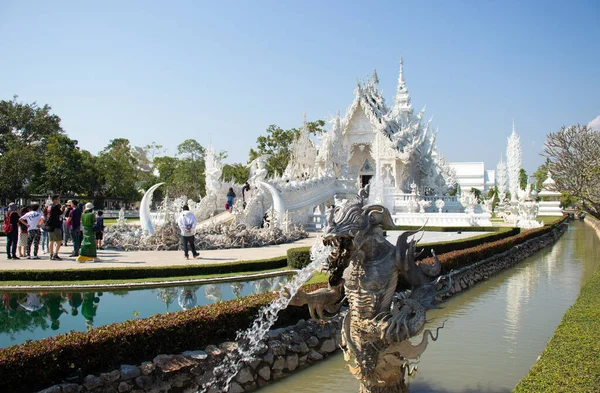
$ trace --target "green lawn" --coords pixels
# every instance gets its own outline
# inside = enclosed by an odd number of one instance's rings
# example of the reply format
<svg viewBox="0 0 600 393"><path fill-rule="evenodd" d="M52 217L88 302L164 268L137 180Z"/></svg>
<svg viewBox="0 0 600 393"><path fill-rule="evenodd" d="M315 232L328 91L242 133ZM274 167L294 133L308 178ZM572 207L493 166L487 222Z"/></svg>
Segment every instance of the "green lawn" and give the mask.
<svg viewBox="0 0 600 393"><path fill-rule="evenodd" d="M574 305L567 311L549 343L538 361L531 369L529 373L516 387L514 392L542 392L546 393L559 392L600 392L600 267L582 289Z"/></svg>
<svg viewBox="0 0 600 393"><path fill-rule="evenodd" d="M167 277L160 278L154 277L150 278L130 279L91 280L79 281L75 283L78 285L105 285L109 286L115 284L144 283L148 284L150 286L154 283L158 283L168 281L177 281L203 279L227 277L237 277L245 275L284 271L290 269L284 266L284 268L245 272L225 273L187 276ZM74 285L74 281L1 281L0 286L4 287L19 286L47 286Z"/></svg>
<svg viewBox="0 0 600 393"><path fill-rule="evenodd" d="M105 218L104 221L105 226L111 226L117 223L118 219L116 218ZM130 224L138 224L140 223L140 219L138 218L133 218L129 219L126 219L126 222Z"/></svg>

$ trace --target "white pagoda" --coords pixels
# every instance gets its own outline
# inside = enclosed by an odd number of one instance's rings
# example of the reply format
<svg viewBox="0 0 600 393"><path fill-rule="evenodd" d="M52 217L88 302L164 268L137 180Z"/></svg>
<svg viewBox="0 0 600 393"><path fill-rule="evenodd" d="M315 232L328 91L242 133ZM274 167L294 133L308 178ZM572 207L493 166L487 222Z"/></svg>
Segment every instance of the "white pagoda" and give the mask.
<svg viewBox="0 0 600 393"><path fill-rule="evenodd" d="M539 205L538 216L562 216L563 214L562 210L560 207L560 199L561 193L556 190L556 185L554 180L552 179L550 170L548 172L548 176L546 180L542 183L542 189L537 195L541 198Z"/></svg>

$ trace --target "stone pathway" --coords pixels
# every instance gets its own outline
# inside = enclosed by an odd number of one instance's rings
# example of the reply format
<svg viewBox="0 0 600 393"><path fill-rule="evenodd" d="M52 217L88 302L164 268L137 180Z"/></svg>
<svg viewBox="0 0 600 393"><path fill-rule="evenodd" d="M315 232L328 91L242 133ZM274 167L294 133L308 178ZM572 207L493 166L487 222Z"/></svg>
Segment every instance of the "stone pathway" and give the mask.
<svg viewBox="0 0 600 393"><path fill-rule="evenodd" d="M0 237L0 249L2 253L0 257L0 270L40 270L133 267L179 266L203 264L232 263L230 262L267 259L285 255L289 248L313 245L318 233L309 233L309 237L296 242L258 248L225 249L200 251L200 257L196 259L185 260L182 251L128 251L98 250L99 261L91 263L78 263L75 257L67 257L72 251L72 246L62 247L58 255L64 260L60 261L49 260L48 254L38 253L42 260L6 260L6 237ZM452 240L479 235L482 232L466 232L461 234L445 232L426 232L420 243L427 243ZM399 234L390 232L388 239L394 245Z"/></svg>

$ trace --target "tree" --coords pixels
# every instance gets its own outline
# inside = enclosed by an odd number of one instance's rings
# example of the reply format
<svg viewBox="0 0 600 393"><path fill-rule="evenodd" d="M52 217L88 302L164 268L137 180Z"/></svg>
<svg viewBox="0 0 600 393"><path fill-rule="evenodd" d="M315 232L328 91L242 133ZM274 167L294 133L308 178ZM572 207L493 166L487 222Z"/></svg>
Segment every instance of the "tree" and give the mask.
<svg viewBox="0 0 600 393"><path fill-rule="evenodd" d="M81 173L83 158L82 154L77 146L77 141L73 140L62 134L56 134L49 137L45 152L43 156L46 169L40 178L40 185L38 189L47 194L63 194L72 195L82 191L81 182L83 177Z"/></svg>
<svg viewBox="0 0 600 393"><path fill-rule="evenodd" d="M288 130L284 130L276 125L270 125L267 130L267 136L258 136L256 150L250 148L249 157L249 163L258 157L267 154L269 157L266 162L266 168L269 176L281 174L285 171L291 155L291 143L300 136L300 129L293 128ZM326 131L322 128L326 123L322 120L306 123L309 134L317 135Z"/></svg>
<svg viewBox="0 0 600 393"><path fill-rule="evenodd" d="M36 103L28 104L18 103L16 94L11 101L0 101L0 155L4 154L9 147L8 145L11 140L16 140L23 145L38 144L48 137L58 133L63 133L60 123L61 119L56 115L50 113L51 108L48 104L40 108Z"/></svg>
<svg viewBox="0 0 600 393"><path fill-rule="evenodd" d="M550 161L549 158L546 158L546 162L538 167L538 169L534 172L533 176L536 180L535 187L536 188L538 192L542 190L543 182L547 179L548 175L549 165Z"/></svg>
<svg viewBox="0 0 600 393"><path fill-rule="evenodd" d="M521 190L526 190L528 182L528 177L526 172L522 167L519 172L519 186Z"/></svg>
<svg viewBox="0 0 600 393"><path fill-rule="evenodd" d="M577 124L569 127L564 126L557 132L548 135L544 146L543 155L550 159L550 169L559 191L573 196L579 199L582 208L593 216L600 219L600 132L586 126Z"/></svg>
<svg viewBox="0 0 600 393"><path fill-rule="evenodd" d="M470 193L471 193L477 198L477 202L480 203L481 203L482 198L481 197L481 190L480 190L477 188L473 187L472 189L471 187Z"/></svg>
<svg viewBox="0 0 600 393"><path fill-rule="evenodd" d="M0 101L0 200L13 200L19 197L25 197L33 192L40 191L40 180L46 169L44 157L49 138L63 133L58 116L50 113L51 107L47 105L39 108L36 103L26 104L18 103L15 95L12 101Z"/></svg>
<svg viewBox="0 0 600 393"><path fill-rule="evenodd" d="M123 197L127 203L140 199L140 194L136 185L139 179L139 164L133 153L129 140L122 138L118 138L111 141L98 156L98 166L104 179L106 196L111 197Z"/></svg>
<svg viewBox="0 0 600 393"><path fill-rule="evenodd" d="M244 184L249 178L249 168L245 165L238 163L233 164L224 164L222 173L221 180L225 182L231 182L239 184Z"/></svg>
<svg viewBox="0 0 600 393"><path fill-rule="evenodd" d="M205 149L195 139L188 139L178 145L177 151L180 158L176 166L174 174L174 192L185 195L190 198L195 199L205 195L205 166L204 157Z"/></svg>

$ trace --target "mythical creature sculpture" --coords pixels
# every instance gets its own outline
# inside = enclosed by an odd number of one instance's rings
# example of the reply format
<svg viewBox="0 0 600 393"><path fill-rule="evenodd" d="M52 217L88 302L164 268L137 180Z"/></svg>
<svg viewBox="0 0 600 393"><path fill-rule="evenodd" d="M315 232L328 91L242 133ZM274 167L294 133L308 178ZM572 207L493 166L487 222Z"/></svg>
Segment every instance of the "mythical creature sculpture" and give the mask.
<svg viewBox="0 0 600 393"><path fill-rule="evenodd" d="M434 264L416 263L416 240L406 240L418 231L404 232L398 239L396 247L386 240L379 225L394 226L388 209L380 205L362 205L368 191L361 190L358 199L329 210L323 242L334 248L328 259L329 288L308 294L301 292L292 299L292 304L308 304L313 314L336 312L344 295L338 289L342 284L349 307L343 323L342 344L346 360L351 362L350 371L361 381L360 393L395 393L408 391L403 378L411 360L421 356L430 338L436 341L438 329L433 335L429 329L423 332L421 344L414 346L407 340L421 332L426 322L425 313L427 309L436 308L437 298L451 290L450 276L440 276L441 265L434 253ZM398 291L399 281L411 287L407 290Z"/></svg>

